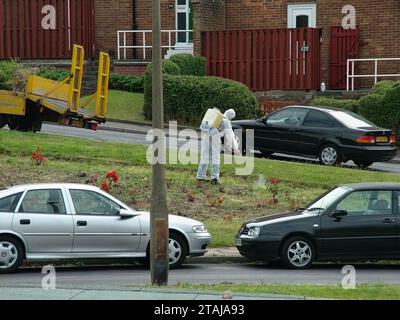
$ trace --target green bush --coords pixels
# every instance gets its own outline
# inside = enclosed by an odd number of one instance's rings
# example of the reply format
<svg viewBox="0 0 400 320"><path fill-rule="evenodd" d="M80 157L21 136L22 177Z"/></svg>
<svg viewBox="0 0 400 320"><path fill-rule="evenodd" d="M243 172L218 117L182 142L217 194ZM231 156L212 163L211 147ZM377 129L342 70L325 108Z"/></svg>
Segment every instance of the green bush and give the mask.
<svg viewBox="0 0 400 320"><path fill-rule="evenodd" d="M346 99L339 99L323 97L319 97L314 99L311 103L311 105L320 106L333 107L337 108L344 109L354 112L358 112L359 105L359 101L358 100Z"/></svg>
<svg viewBox="0 0 400 320"><path fill-rule="evenodd" d="M384 95L391 89L396 85L396 82L392 80L383 80L385 81L381 81L374 85L374 86L371 91L372 94L375 94Z"/></svg>
<svg viewBox="0 0 400 320"><path fill-rule="evenodd" d="M362 115L375 124L381 127L390 129L394 130L398 133L400 133L400 83L395 85L392 89L389 89L385 95L371 94L365 97L360 100L360 114Z"/></svg>
<svg viewBox="0 0 400 320"><path fill-rule="evenodd" d="M223 112L231 108L235 109L238 119L255 118L259 113L259 108L257 100L252 92L243 84L230 80L214 77L182 76L167 75L164 76L164 115L166 121L175 120L182 124L188 124L198 126L207 110L214 107L219 109ZM152 115L151 95L145 95L145 117L150 120Z"/></svg>
<svg viewBox="0 0 400 320"><path fill-rule="evenodd" d="M179 66L181 75L207 76L206 75L206 65L207 61L205 57L199 56L192 56L194 55L183 53L185 54L181 54L173 55L169 60L175 63Z"/></svg>
<svg viewBox="0 0 400 320"><path fill-rule="evenodd" d="M6 61L0 62L0 89L7 89L11 90L13 89L17 89L16 82L19 77L18 75L21 73L30 73L30 69L25 66L16 62L17 61L11 60L10 61Z"/></svg>
<svg viewBox="0 0 400 320"><path fill-rule="evenodd" d="M110 76L110 89L112 89L131 92L143 92L144 90L144 76L139 76L123 74L113 73Z"/></svg>
<svg viewBox="0 0 400 320"><path fill-rule="evenodd" d="M50 80L57 81L62 81L70 75L70 74L71 73L66 70L61 69L57 69L53 67L40 67L37 74L42 77Z"/></svg>

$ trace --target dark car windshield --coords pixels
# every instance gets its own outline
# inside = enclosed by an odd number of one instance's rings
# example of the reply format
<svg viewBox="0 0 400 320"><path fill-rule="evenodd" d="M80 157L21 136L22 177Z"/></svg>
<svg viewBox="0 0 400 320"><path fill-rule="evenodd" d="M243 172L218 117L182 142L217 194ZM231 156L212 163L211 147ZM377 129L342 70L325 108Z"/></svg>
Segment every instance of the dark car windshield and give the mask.
<svg viewBox="0 0 400 320"><path fill-rule="evenodd" d="M357 114L350 111L342 111L330 110L329 113L336 119L344 125L349 128L355 129L364 128L376 128L377 126L363 117Z"/></svg>
<svg viewBox="0 0 400 320"><path fill-rule="evenodd" d="M345 187L339 187L329 191L315 200L308 206L304 212L309 212L322 211L328 208L339 198L343 195L347 193L350 189L349 189Z"/></svg>

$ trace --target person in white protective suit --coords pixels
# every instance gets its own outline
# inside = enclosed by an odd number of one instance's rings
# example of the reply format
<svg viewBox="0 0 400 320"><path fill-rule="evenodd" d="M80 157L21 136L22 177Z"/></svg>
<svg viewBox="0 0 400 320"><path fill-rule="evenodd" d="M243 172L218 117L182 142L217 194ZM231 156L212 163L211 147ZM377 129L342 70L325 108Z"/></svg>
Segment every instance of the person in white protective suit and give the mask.
<svg viewBox="0 0 400 320"><path fill-rule="evenodd" d="M211 179L212 183L217 184L219 183L220 173L220 158L222 146L221 138L224 137L225 149L229 152L235 151L235 154L240 154L238 143L233 131L231 121L235 118L236 114L234 110L232 109L225 112L224 117L220 126L218 129L202 130L201 149L201 156L200 163L197 174L197 180L205 180L207 172L208 166L211 165Z"/></svg>

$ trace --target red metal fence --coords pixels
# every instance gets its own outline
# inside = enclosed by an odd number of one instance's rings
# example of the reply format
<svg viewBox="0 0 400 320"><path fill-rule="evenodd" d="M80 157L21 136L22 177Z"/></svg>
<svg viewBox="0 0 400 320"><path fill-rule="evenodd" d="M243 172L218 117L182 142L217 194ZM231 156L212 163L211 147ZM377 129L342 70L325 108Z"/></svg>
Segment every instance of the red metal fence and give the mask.
<svg viewBox="0 0 400 320"><path fill-rule="evenodd" d="M357 58L358 53L359 49L359 34L358 29L352 29L346 30L341 27L331 27L330 52L330 56L329 85L330 89L342 90L346 89L347 71L347 59Z"/></svg>
<svg viewBox="0 0 400 320"><path fill-rule="evenodd" d="M0 59L16 58L25 59L51 59L70 58L72 54L72 50L73 44L79 44L84 46L86 53L86 57L93 57L95 52L94 44L95 40L94 0L0 0ZM42 27L42 20L47 15L42 13L42 8L47 5L51 5L55 7L56 11L56 30L44 30Z"/></svg>
<svg viewBox="0 0 400 320"><path fill-rule="evenodd" d="M240 30L210 31L202 32L202 46L203 56L207 58L208 74L238 81L245 84L254 91L275 90L316 90L320 87L321 75L321 29L306 28L308 29Z"/></svg>

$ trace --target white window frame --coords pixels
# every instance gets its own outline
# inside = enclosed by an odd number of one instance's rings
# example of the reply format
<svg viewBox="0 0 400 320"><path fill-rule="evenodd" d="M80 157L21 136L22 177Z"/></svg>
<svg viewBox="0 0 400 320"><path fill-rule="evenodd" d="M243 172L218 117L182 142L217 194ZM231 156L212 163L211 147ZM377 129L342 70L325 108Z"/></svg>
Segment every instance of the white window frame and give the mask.
<svg viewBox="0 0 400 320"><path fill-rule="evenodd" d="M309 17L309 27L312 28L316 28L317 22L317 5L314 3L310 4L298 4L288 5L288 28L296 28L296 18L297 16L306 15Z"/></svg>
<svg viewBox="0 0 400 320"><path fill-rule="evenodd" d="M176 30L180 30L178 27L178 13L186 13L186 30L183 31L189 30L190 18L190 6L189 1L191 0L186 0L186 4L184 5L178 5L178 0L176 0L176 11L175 15L176 23ZM176 44L179 44L180 46L185 45L192 46L192 44L193 43L189 42L189 34L186 35L186 41L184 42L179 42L178 37L178 33L176 39Z"/></svg>

